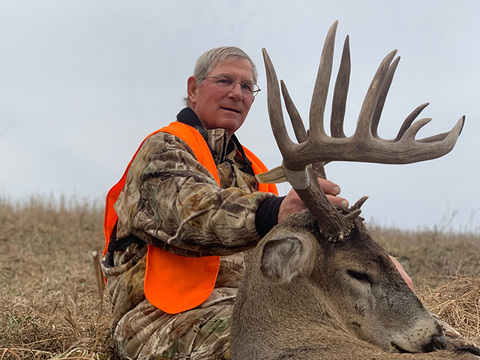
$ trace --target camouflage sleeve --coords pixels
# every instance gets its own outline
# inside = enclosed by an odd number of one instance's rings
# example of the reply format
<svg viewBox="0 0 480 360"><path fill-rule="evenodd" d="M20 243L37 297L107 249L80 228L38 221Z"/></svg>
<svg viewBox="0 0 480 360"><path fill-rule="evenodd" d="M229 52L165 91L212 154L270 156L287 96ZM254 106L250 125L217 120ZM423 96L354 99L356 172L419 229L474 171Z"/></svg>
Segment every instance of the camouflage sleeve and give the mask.
<svg viewBox="0 0 480 360"><path fill-rule="evenodd" d="M256 245L260 238L255 226L255 213L259 205L266 199L275 195L258 192L249 192L232 187L221 189L207 169L197 161L191 149L186 143L170 134L159 133L146 140L130 167L125 186L115 206L119 219L117 236L121 238L129 234L133 234L156 246L180 255L194 256L217 255L227 255L248 249Z"/></svg>

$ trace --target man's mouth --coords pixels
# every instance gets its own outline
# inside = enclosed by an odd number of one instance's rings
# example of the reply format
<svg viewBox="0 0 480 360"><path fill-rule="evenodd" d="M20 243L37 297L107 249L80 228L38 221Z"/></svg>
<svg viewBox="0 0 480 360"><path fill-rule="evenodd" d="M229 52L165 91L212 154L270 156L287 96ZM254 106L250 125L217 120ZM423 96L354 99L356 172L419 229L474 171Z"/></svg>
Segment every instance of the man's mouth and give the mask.
<svg viewBox="0 0 480 360"><path fill-rule="evenodd" d="M222 107L223 110L225 110L236 113L240 113L240 111L236 109L232 108Z"/></svg>

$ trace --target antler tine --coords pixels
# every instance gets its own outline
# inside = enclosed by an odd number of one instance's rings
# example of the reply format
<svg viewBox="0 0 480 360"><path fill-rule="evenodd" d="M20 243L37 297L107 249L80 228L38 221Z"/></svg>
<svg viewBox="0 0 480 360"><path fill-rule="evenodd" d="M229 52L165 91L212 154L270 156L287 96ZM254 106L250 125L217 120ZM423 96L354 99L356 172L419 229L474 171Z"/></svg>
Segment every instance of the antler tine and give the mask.
<svg viewBox="0 0 480 360"><path fill-rule="evenodd" d="M386 98L392 82L393 80L394 74L398 66L399 60L400 62L400 57L397 57L389 67L386 74L383 84L377 103L373 116L371 124L371 132L374 138L379 138L378 133L378 126L383 108L385 104Z"/></svg>
<svg viewBox="0 0 480 360"><path fill-rule="evenodd" d="M464 126L465 116L462 116L454 127L451 131L442 133L424 138L416 140L419 143L440 143L444 141L451 143L452 148L456 141L456 139L460 134ZM428 102L417 107L406 119L402 125L396 137L393 141L397 142L398 141L402 140L404 135L406 136L406 134L412 125L414 120L429 104ZM414 134L415 134L419 131L415 131Z"/></svg>
<svg viewBox="0 0 480 360"><path fill-rule="evenodd" d="M281 79L281 84L282 94L285 101L285 105L291 121L297 141L300 143L307 141L308 137L307 132L304 125L300 115L291 98L285 83ZM311 165L316 176L321 178L326 179L326 175L324 165L326 164L322 162L317 162Z"/></svg>
<svg viewBox="0 0 480 360"><path fill-rule="evenodd" d="M335 138L346 138L346 136L343 129L346 105L350 76L351 64L349 44L349 36L347 36L344 43L341 61L335 85L332 103L332 109L330 126L331 132L331 136Z"/></svg>
<svg viewBox="0 0 480 360"><path fill-rule="evenodd" d="M371 133L373 117L377 107L378 101L380 97L388 70L397 51L394 50L387 55L382 61L377 70L371 83L364 100L360 113L355 133L352 137L364 140L365 139L369 139L373 137L372 133Z"/></svg>
<svg viewBox="0 0 480 360"><path fill-rule="evenodd" d="M465 117L463 116L457 123L451 131L416 140L415 137L419 130L428 123L432 119L422 119L414 123L415 120L418 116L430 103L426 103L419 106L407 116L398 132L397 136L392 140L381 139L378 135L378 126L387 95L400 59L398 56L388 67L384 76L385 65L391 61L391 57L395 55L396 49L384 58L375 75L364 102L356 130L365 138L369 137L368 128L367 124L369 120L369 110L372 103L373 99L377 99L374 111L370 121L370 134L375 138L380 140L385 143L392 142L402 142L411 146L415 146L415 143L432 144L429 148L423 147L423 153L429 155L420 158L421 154L417 154L414 160L410 155L407 160L399 161L380 161L387 163L408 163L436 158L444 155L452 149L463 127ZM382 83L380 92L375 92L374 82ZM404 154L409 153L405 147ZM365 159L362 161L371 161Z"/></svg>
<svg viewBox="0 0 480 360"><path fill-rule="evenodd" d="M326 136L324 126L324 115L330 80L333 64L334 45L336 32L338 21L335 21L333 25L330 28L326 38L322 52L318 71L310 108L309 129L310 136L314 138L324 137Z"/></svg>
<svg viewBox="0 0 480 360"><path fill-rule="evenodd" d="M285 83L281 79L281 87L282 93L285 103L286 108L290 118L294 131L297 141L300 143L307 141L307 133L300 115L291 98Z"/></svg>
<svg viewBox="0 0 480 360"><path fill-rule="evenodd" d="M418 140L414 138L420 128L427 124L432 119L424 119L418 120L416 124L412 124L414 120L428 104L428 103L419 106L407 117L393 142L408 142L420 144L432 144L424 151L430 154L427 159L432 159L440 157L450 152L453 148L459 135L460 135L464 125L465 120L465 116L463 116L458 120L456 124L450 131L427 137ZM417 125L418 129L411 131L409 130ZM426 160L425 157L417 161Z"/></svg>
<svg viewBox="0 0 480 360"><path fill-rule="evenodd" d="M412 143L413 146L414 143L421 144L430 151L429 158L432 159L442 156L452 150L464 126L465 116L462 116L458 121L452 130L446 133L438 134L419 141L415 140L415 136L421 128L432 120L429 118L421 119L414 123L406 130L404 135L401 140L406 143ZM441 147L436 145L443 145Z"/></svg>
<svg viewBox="0 0 480 360"><path fill-rule="evenodd" d="M421 139L418 140L418 142L423 143L430 143L442 141L444 140L449 136L451 132L447 132L439 134L436 135ZM464 120L465 120L465 116L463 116L459 121L460 124L461 122L461 125L459 133L463 130Z"/></svg>
<svg viewBox="0 0 480 360"><path fill-rule="evenodd" d="M429 104L430 103L426 103L419 106L411 113L407 117L403 123L394 141L399 141L408 128L410 127L413 122L418 116Z"/></svg>
<svg viewBox="0 0 480 360"><path fill-rule="evenodd" d="M278 80L272 63L267 51L264 47L262 50L266 70L267 80L267 86L268 108L272 130L280 151L288 168L289 162L290 157L288 155L294 151L294 144L291 140L287 132L284 121L281 102Z"/></svg>
<svg viewBox="0 0 480 360"><path fill-rule="evenodd" d="M312 98L310 113L310 132L312 137L326 136L324 128L324 114L329 85L333 64L333 58L335 37L338 21L336 21L331 27L327 35L322 53L315 86ZM287 110L298 142L303 143L307 141L308 137L301 117L292 100L289 94L285 83L281 81L282 92ZM334 108L340 110L344 115L345 111L346 95L348 91L348 84L350 68L349 50L347 37L344 48L344 55L342 58L342 64L337 79L337 83L347 81L347 91L340 94L338 90L337 102L340 103ZM316 175L325 178L324 162L317 162L313 164L313 168ZM343 115L341 115L342 120L338 123L341 129L343 126ZM345 55L349 60L344 62ZM340 90L344 89L341 83Z"/></svg>
<svg viewBox="0 0 480 360"><path fill-rule="evenodd" d="M378 126L388 91L393 80L393 76L399 63L400 57L397 57L390 66L387 72L384 82L371 123L371 132L373 137L380 140L388 142L396 142L401 141L404 136L408 134L409 139L405 140L412 143L416 141L419 143L434 143L443 141L452 133L457 133L458 129L460 130L457 136L461 133L465 117L462 117L452 131L443 133L428 137L416 140L414 138L420 129L422 127L432 120L430 119L423 119L418 121L419 123L414 128L416 129L411 129L413 123L418 116L430 103L425 103L420 105L406 117L394 140L385 140L380 138L378 134ZM455 141L452 134L449 141Z"/></svg>

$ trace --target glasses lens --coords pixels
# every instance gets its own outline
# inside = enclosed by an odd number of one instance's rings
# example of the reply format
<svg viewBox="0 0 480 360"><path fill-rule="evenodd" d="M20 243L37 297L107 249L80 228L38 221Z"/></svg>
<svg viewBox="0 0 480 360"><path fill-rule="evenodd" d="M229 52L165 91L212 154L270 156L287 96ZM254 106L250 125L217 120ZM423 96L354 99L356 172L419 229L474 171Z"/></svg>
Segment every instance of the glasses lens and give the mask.
<svg viewBox="0 0 480 360"><path fill-rule="evenodd" d="M226 77L218 77L216 81L217 86L227 89L231 88L235 85L235 81L233 79Z"/></svg>
<svg viewBox="0 0 480 360"><path fill-rule="evenodd" d="M241 88L243 93L247 95L253 95L253 87L254 87L252 83L248 82L244 83L241 83Z"/></svg>

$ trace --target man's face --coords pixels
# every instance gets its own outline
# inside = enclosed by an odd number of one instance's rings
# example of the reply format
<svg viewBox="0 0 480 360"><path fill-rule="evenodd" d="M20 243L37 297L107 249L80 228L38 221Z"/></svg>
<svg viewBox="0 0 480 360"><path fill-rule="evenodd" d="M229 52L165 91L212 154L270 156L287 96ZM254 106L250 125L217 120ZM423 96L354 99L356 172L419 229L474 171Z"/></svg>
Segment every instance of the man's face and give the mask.
<svg viewBox="0 0 480 360"><path fill-rule="evenodd" d="M216 82L216 78L206 78L200 86L195 77L188 78L188 94L190 102L190 107L195 111L203 126L207 129L222 128L227 130L230 137L243 123L253 102L253 97L246 95L242 92L239 82L232 89L227 89L217 86ZM250 62L246 59L228 59L214 67L207 77L223 75L226 75L240 82L253 82L252 68Z"/></svg>

